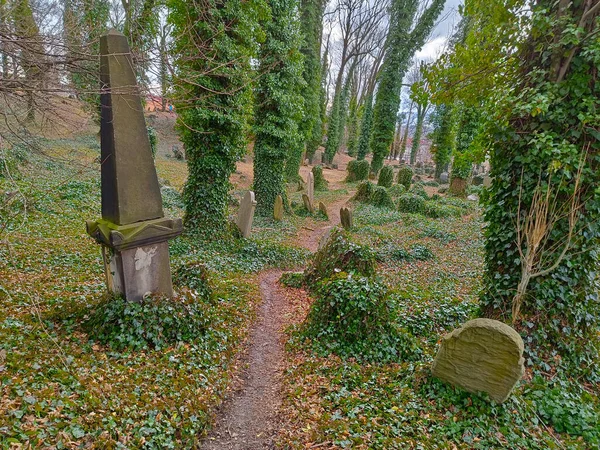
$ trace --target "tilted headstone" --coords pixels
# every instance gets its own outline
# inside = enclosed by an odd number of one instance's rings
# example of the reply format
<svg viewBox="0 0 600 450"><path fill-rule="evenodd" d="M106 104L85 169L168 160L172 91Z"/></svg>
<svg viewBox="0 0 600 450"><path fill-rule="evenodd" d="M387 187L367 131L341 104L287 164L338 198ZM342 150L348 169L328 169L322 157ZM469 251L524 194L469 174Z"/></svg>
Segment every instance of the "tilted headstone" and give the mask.
<svg viewBox="0 0 600 450"><path fill-rule="evenodd" d="M244 238L248 238L250 236L251 232L255 209L257 203L255 199L255 195L253 191L248 191L245 195L240 204L240 206L236 220L236 224L240 230Z"/></svg>
<svg viewBox="0 0 600 450"><path fill-rule="evenodd" d="M446 172L442 172L440 176L440 183L443 184L447 184L449 181L449 174Z"/></svg>
<svg viewBox="0 0 600 450"><path fill-rule="evenodd" d="M311 170L308 175L307 188L307 194L312 204L314 204L314 175Z"/></svg>
<svg viewBox="0 0 600 450"><path fill-rule="evenodd" d="M488 188L492 186L493 178L489 176L486 175L483 179L483 186L486 188Z"/></svg>
<svg viewBox="0 0 600 450"><path fill-rule="evenodd" d="M524 373L524 360L522 356L524 347L521 336L509 326L499 321L488 319L476 319L468 322L444 337L432 367L432 374L436 377L451 384L459 386L470 392L486 392L495 401L501 403L507 399L515 385L522 377Z"/></svg>
<svg viewBox="0 0 600 450"><path fill-rule="evenodd" d="M275 201L274 206L274 210L273 214L274 220L278 221L282 221L283 219L284 208L283 207L283 200L281 195L277 195Z"/></svg>
<svg viewBox="0 0 600 450"><path fill-rule="evenodd" d="M114 29L100 38L101 118L101 172L102 220L86 222L87 232L102 245L108 290L131 301L140 301L147 293L157 293L172 296L172 283L170 270L168 241L182 233L182 219L166 219L163 214L161 194L153 159L130 50L125 36Z"/></svg>
<svg viewBox="0 0 600 450"><path fill-rule="evenodd" d="M343 206L340 210L340 216L341 224L344 229L348 229L352 228L353 224L353 220L352 211L348 208Z"/></svg>
<svg viewBox="0 0 600 450"><path fill-rule="evenodd" d="M314 213L314 209L313 205L308 196L309 195L303 194L302 196L304 207L312 214Z"/></svg>
<svg viewBox="0 0 600 450"><path fill-rule="evenodd" d="M319 210L323 215L324 213L325 217L329 218L326 206L325 205L323 202L319 202Z"/></svg>

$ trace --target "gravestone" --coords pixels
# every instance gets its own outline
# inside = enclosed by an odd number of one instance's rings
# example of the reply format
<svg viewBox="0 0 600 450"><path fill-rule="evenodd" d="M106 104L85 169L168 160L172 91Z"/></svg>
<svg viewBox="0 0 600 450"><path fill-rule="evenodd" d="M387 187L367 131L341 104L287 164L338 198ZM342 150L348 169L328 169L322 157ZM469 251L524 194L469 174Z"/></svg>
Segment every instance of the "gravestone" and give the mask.
<svg viewBox="0 0 600 450"><path fill-rule="evenodd" d="M311 170L308 175L307 188L307 195L311 202L311 204L314 204L314 175Z"/></svg>
<svg viewBox="0 0 600 450"><path fill-rule="evenodd" d="M442 172L440 176L440 183L443 184L447 184L449 180L449 176L448 172Z"/></svg>
<svg viewBox="0 0 600 450"><path fill-rule="evenodd" d="M236 220L236 224L240 230L244 238L248 238L250 236L251 232L255 209L257 203L255 199L255 195L253 191L248 191L245 195L241 203Z"/></svg>
<svg viewBox="0 0 600 450"><path fill-rule="evenodd" d="M472 177L472 185L475 186L479 186L483 184L484 178L484 177L477 175L476 175Z"/></svg>
<svg viewBox="0 0 600 450"><path fill-rule="evenodd" d="M349 229L353 227L353 218L352 211L348 208L343 206L340 210L340 216L341 224L344 229Z"/></svg>
<svg viewBox="0 0 600 450"><path fill-rule="evenodd" d="M483 178L483 186L486 188L488 188L492 186L493 178L487 175Z"/></svg>
<svg viewBox="0 0 600 450"><path fill-rule="evenodd" d="M310 162L308 158L304 159L304 166L308 166Z"/></svg>
<svg viewBox="0 0 600 450"><path fill-rule="evenodd" d="M113 29L100 38L101 119L101 169L102 219L86 222L87 231L102 247L107 285L110 292L120 295L131 301L139 301L147 294L154 293L172 296L172 283L170 269L168 241L182 233L182 220L164 218L161 194L153 159L130 50L125 36Z"/></svg>
<svg viewBox="0 0 600 450"><path fill-rule="evenodd" d="M319 202L319 211L323 214L324 214L326 218L329 218L326 206L325 205L323 202Z"/></svg>
<svg viewBox="0 0 600 450"><path fill-rule="evenodd" d="M313 205L308 196L309 195L303 194L302 196L304 207L312 214L314 213L314 209Z"/></svg>
<svg viewBox="0 0 600 450"><path fill-rule="evenodd" d="M273 214L274 220L278 221L282 221L283 219L283 214L284 210L283 205L283 200L281 195L277 195L275 201L274 206L274 210Z"/></svg>
<svg viewBox="0 0 600 450"><path fill-rule="evenodd" d="M486 392L495 402L502 403L507 399L515 385L522 377L524 373L523 344L521 337L514 329L499 321L488 319L476 319L468 322L443 338L440 348L433 363L432 374L436 377L451 384L459 386L470 392Z"/></svg>

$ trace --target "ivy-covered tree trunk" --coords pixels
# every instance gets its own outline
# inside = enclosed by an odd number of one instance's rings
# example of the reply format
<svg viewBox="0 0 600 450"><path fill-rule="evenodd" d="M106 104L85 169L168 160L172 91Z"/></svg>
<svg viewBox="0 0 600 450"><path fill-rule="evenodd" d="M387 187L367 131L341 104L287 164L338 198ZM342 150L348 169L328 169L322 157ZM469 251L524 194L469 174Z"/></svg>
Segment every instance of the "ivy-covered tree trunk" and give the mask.
<svg viewBox="0 0 600 450"><path fill-rule="evenodd" d="M357 160L364 160L369 151L369 144L371 139L373 119L373 98L371 93L365 97L365 102L363 106L363 114L360 131L357 153Z"/></svg>
<svg viewBox="0 0 600 450"><path fill-rule="evenodd" d="M257 204L256 213L262 215L271 215L277 194L285 197L284 177L292 181L298 174L303 148L303 139L299 127L302 120L303 100L301 94L303 85L302 80L303 57L300 51L301 35L295 13L297 6L297 0L269 0L272 12L272 19L265 25L266 39L260 48L260 69L263 74L259 80L256 92L254 164L254 188Z"/></svg>
<svg viewBox="0 0 600 450"><path fill-rule="evenodd" d="M417 104L417 119L415 131L411 148L410 159L410 164L414 166L420 147L422 134L423 130L424 122L427 110L428 104Z"/></svg>
<svg viewBox="0 0 600 450"><path fill-rule="evenodd" d="M600 9L598 2L539 0L533 11L530 38L520 49L521 72L513 94L505 98L506 115L498 123L491 148L491 166L494 179L484 216L489 224L486 230L485 293L482 298L483 311L487 317L511 320L516 292L524 279L521 262L530 249L522 238L520 255L517 229L523 237L525 217L531 214L535 193L548 194L559 216L549 218L552 224L534 269L528 273L529 282L523 298L517 325L528 331L527 347L534 349L531 358L543 358L550 364L560 363L560 357L567 358L577 367L591 369L598 354L598 328L600 312L598 275L600 230L600 85L598 36ZM575 205L572 198L578 177L580 187Z"/></svg>
<svg viewBox="0 0 600 450"><path fill-rule="evenodd" d="M455 145L455 122L454 105L442 104L438 106L433 114L432 120L434 128L432 135L432 147L433 159L435 163L435 179L439 181L441 175L446 169L450 161Z"/></svg>
<svg viewBox="0 0 600 450"><path fill-rule="evenodd" d="M227 228L227 208L230 184L229 179L235 168L236 163L246 151L247 119L251 105L250 100L251 73L250 58L257 56L259 29L258 21L268 15L268 8L262 0L237 0L216 2L218 7L207 8L204 3L181 0L169 0L169 21L174 25L173 34L178 37L173 44L174 64L176 68L176 103L179 121L178 128L180 138L185 147L189 172L183 195L186 209L185 226L212 238L224 235Z"/></svg>
<svg viewBox="0 0 600 450"><path fill-rule="evenodd" d="M322 21L324 4L323 0L300 0L300 20L303 39L301 51L304 56L303 77L305 84L303 88L304 108L304 115L302 123L302 130L306 147L306 153L308 157L312 157L321 143L322 137L321 106L322 84L321 52L322 32L323 28Z"/></svg>
<svg viewBox="0 0 600 450"><path fill-rule="evenodd" d="M430 6L423 12L413 29L413 25L419 4L418 0L393 0L390 21L390 29L388 39L388 49L384 60L373 112L373 132L370 145L373 156L371 171L376 174L383 166L383 162L388 153L393 139L397 114L400 104L400 97L403 76L415 51L422 46L425 40L429 35L436 19L442 11L445 0L433 0Z"/></svg>
<svg viewBox="0 0 600 450"><path fill-rule="evenodd" d="M459 111L458 129L456 135L456 143L453 153L453 159L451 175L451 184L449 190L453 195L462 196L466 194L467 183L472 173L475 150L473 146L475 138L480 126L479 112L473 107L469 107L463 106Z"/></svg>
<svg viewBox="0 0 600 450"><path fill-rule="evenodd" d="M350 101L349 109L348 132L348 136L347 151L349 156L356 157L358 147L359 127L360 117L360 113L357 102L357 94L358 93L354 92Z"/></svg>

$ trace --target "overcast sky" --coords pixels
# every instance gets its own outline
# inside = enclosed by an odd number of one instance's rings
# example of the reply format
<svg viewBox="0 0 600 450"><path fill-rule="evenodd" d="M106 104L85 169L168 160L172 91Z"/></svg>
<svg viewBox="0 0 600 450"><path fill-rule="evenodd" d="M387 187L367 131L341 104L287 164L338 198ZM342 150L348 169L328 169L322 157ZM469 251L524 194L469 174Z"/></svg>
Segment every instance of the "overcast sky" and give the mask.
<svg viewBox="0 0 600 450"><path fill-rule="evenodd" d="M421 50L417 52L415 56L419 59L436 59L444 50L447 40L452 33L453 28L457 23L459 19L458 9L459 5L463 3L463 0L446 0L445 8L438 20L438 24L433 31L431 36Z"/></svg>

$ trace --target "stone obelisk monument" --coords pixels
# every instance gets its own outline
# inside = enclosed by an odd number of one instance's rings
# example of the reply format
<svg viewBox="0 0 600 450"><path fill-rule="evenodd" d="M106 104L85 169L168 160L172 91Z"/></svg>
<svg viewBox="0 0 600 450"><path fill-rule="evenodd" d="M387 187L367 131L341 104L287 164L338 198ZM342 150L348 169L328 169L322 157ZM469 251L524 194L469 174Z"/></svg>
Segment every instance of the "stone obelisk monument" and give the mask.
<svg viewBox="0 0 600 450"><path fill-rule="evenodd" d="M140 95L133 67L130 49L125 36L114 29L100 39L101 105L101 172L102 220L87 222L87 232L102 245L108 290L131 301L140 301L146 294L154 293L172 296L172 289L169 256L168 241L183 232L181 219L164 218L160 189L151 151Z"/></svg>

